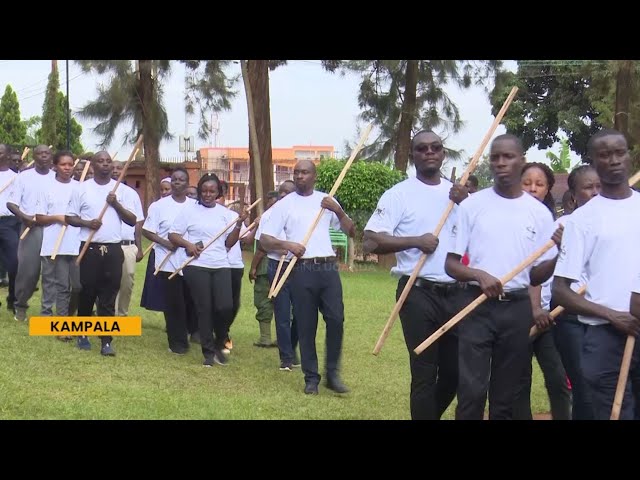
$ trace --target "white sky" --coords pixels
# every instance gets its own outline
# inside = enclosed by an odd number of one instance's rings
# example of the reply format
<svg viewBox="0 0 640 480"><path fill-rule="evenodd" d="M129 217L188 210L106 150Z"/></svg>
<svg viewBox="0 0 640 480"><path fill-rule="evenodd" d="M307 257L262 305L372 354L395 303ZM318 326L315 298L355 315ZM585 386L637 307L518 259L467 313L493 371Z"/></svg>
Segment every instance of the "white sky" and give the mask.
<svg viewBox="0 0 640 480"><path fill-rule="evenodd" d="M356 127L360 110L357 103L359 79L356 75L331 74L323 70L319 60L293 60L270 73L270 84L272 143L273 147L288 147L307 144L332 145L340 152L346 139L353 144L357 141ZM8 83L17 93L23 120L35 115L41 115L47 81L51 66L51 60L0 60L0 96ZM445 90L458 106L465 125L461 131L448 137L446 143L449 148L464 150L464 158L472 157L494 119L486 92L478 86L465 90L452 86ZM161 157L181 156L178 150L178 135L185 135L184 90L184 67L174 61L170 78L164 88L164 97L169 120L170 132L176 136L173 141L163 141L160 148ZM241 78L234 88L238 93L232 104L232 110L219 114L218 146L248 146L248 130L246 102ZM100 75L83 74L75 62L69 61L70 105L73 112L96 96ZM91 132L95 122L75 118L83 127L82 143L87 150L95 150L99 138ZM195 115L189 118L188 133L195 137L196 147L213 146L213 135L205 141L197 138L198 119ZM112 154L120 150L119 156L127 155L129 147L122 147L123 133L129 129L121 127L115 141L107 148ZM544 152L533 148L527 153L528 160L547 162ZM61 90L66 93L65 60L58 60ZM516 61L506 61L505 66L513 71L516 67ZM239 73L239 65L234 65L229 73ZM496 135L504 133L504 127L499 126ZM557 153L560 146L554 145L551 150ZM444 170L448 170L454 163L449 163Z"/></svg>

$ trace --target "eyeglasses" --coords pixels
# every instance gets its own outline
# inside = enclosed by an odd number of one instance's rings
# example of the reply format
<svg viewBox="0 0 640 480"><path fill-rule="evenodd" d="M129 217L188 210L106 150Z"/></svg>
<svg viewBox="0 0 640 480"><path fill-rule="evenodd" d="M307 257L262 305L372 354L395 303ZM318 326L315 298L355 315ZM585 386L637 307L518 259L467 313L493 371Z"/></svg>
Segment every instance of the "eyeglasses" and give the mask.
<svg viewBox="0 0 640 480"><path fill-rule="evenodd" d="M442 151L444 147L441 143L436 143L434 144L421 144L416 147L416 151L417 151L421 153L425 153L430 151L434 153L438 153Z"/></svg>

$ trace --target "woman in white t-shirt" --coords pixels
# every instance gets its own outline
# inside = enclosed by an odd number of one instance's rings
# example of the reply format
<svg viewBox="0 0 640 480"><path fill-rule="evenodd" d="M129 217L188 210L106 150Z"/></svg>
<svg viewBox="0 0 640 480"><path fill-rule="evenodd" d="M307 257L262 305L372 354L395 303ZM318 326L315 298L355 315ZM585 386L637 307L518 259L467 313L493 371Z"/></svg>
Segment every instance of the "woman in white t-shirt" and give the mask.
<svg viewBox="0 0 640 480"><path fill-rule="evenodd" d="M192 303L190 292L180 274L170 281L167 277L184 262L184 249L177 249L168 239L169 230L183 211L196 202L185 195L188 184L188 172L179 166L172 172L170 195L160 199L149 206L148 214L142 229L142 234L155 245L151 252L147 269L142 299L146 308L153 309L160 305L164 314L167 335L170 352L179 355L185 354L189 348L188 333L194 334L197 330L197 320L189 318L196 315L190 307ZM173 252L166 263L160 269L157 276L153 274L170 252Z"/></svg>
<svg viewBox="0 0 640 480"><path fill-rule="evenodd" d="M55 172L55 179L48 189L39 192L35 211L37 225L43 226L43 236L40 254L41 260L41 283L42 287L41 304L41 316L53 316L53 309L55 304L56 316L70 316L69 309L71 296L72 278L72 273L79 250L79 228L67 225L64 217L73 191L78 182L72 179L74 164L74 157L72 153L67 151L58 151L53 157L53 163ZM64 235L57 251L55 259L51 258L54 252L57 241L65 225ZM58 339L69 342L73 337L59 335Z"/></svg>
<svg viewBox="0 0 640 480"><path fill-rule="evenodd" d="M543 374L550 402L552 416L554 420L571 420L571 395L567 382L567 375L550 330L546 330L536 336L531 343L531 358L535 354ZM534 162L526 164L523 169L521 179L523 190L544 204L551 212L555 220L555 202L551 194L551 190L555 182L553 171L545 164ZM530 362L524 375L514 405L513 420L532 420L531 403L532 366ZM542 286L531 286L529 290L534 321L541 316L546 318L549 312L544 310L541 296Z"/></svg>
<svg viewBox="0 0 640 480"><path fill-rule="evenodd" d="M233 311L231 284L231 272L227 252L238 240L240 230L247 214L238 215L216 202L220 191L220 181L215 174L207 173L198 182L198 202L186 208L176 220L169 232L169 239L174 246L184 248L188 256L195 257L193 261L182 270L186 282L191 292L197 314L205 368L214 364L227 365L227 359L223 351ZM235 220L235 226L228 229L205 250L204 246Z"/></svg>

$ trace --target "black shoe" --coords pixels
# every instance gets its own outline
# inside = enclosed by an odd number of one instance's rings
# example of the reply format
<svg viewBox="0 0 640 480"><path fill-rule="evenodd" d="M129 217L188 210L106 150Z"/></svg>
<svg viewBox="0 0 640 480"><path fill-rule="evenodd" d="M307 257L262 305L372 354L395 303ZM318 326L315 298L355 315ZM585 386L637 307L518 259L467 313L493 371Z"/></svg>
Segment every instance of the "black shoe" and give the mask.
<svg viewBox="0 0 640 480"><path fill-rule="evenodd" d="M338 377L335 377L331 379L327 379L326 386L328 388L336 392L337 393L348 393L349 391L348 387L345 386Z"/></svg>
<svg viewBox="0 0 640 480"><path fill-rule="evenodd" d="M209 368L213 366L214 362L214 357L212 356L206 356L203 362L203 367L205 367Z"/></svg>
<svg viewBox="0 0 640 480"><path fill-rule="evenodd" d="M318 386L317 384L313 384L307 383L306 385L305 383L304 393L308 395L318 395Z"/></svg>
<svg viewBox="0 0 640 480"><path fill-rule="evenodd" d="M101 351L101 355L106 356L115 356L116 354L115 350L113 348L110 343L106 343L102 345Z"/></svg>

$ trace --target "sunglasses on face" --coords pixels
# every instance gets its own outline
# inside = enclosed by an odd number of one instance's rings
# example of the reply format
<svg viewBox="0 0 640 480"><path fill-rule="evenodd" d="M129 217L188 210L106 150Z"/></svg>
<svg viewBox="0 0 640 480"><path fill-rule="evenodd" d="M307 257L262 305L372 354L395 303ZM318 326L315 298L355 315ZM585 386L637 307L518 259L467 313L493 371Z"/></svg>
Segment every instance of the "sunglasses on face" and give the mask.
<svg viewBox="0 0 640 480"><path fill-rule="evenodd" d="M425 153L430 151L434 153L439 153L443 150L444 146L440 143L437 143L433 144L420 144L415 150L421 153Z"/></svg>

